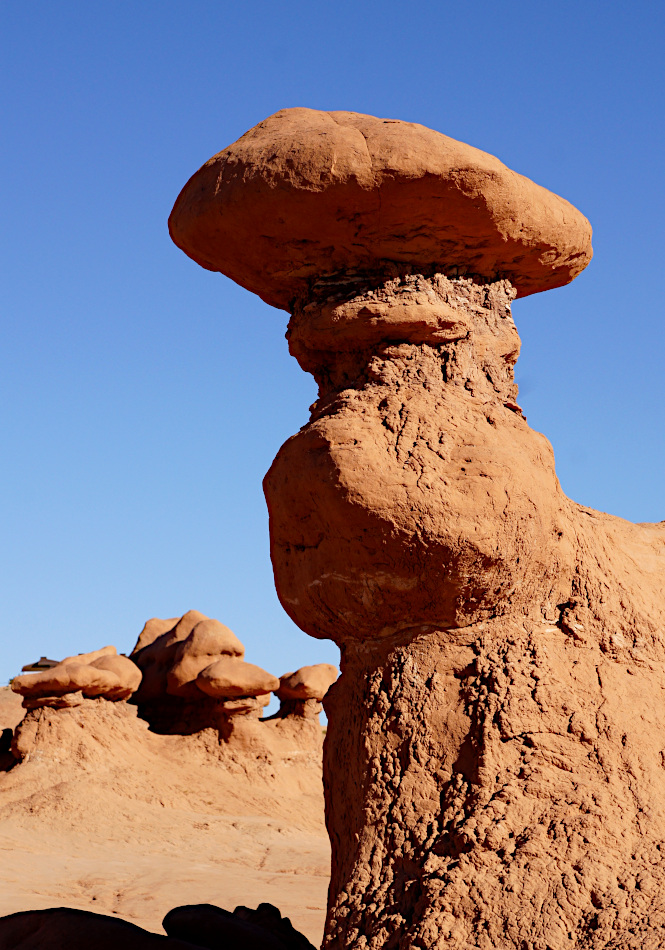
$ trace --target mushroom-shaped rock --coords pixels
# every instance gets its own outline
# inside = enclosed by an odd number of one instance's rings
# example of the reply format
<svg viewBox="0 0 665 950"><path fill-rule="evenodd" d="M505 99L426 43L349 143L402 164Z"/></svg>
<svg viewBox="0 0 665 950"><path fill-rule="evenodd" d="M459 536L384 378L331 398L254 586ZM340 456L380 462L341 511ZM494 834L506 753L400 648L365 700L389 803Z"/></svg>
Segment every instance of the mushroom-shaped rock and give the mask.
<svg viewBox="0 0 665 950"><path fill-rule="evenodd" d="M173 665L175 652L179 643L185 641L197 623L210 619L198 611L190 610L181 617L168 620L153 618L146 623L131 654L131 658L139 667L143 674L142 683L135 699L140 704L153 701L164 696L167 691L167 677Z"/></svg>
<svg viewBox="0 0 665 950"><path fill-rule="evenodd" d="M133 659L143 672L143 680L133 699L139 708L139 715L148 721L153 730L162 733L188 734L208 728L218 728L221 719L226 720L225 701L210 696L197 685L197 678L202 670L224 657L243 658L245 648L231 630L219 621L192 609L178 619L164 620L153 618L144 626L132 655ZM260 709L261 705L254 696L251 700L252 709Z"/></svg>
<svg viewBox="0 0 665 950"><path fill-rule="evenodd" d="M129 658L117 655L114 647L107 647L92 653L67 658L53 668L36 673L15 677L12 682L12 689L24 697L23 705L28 708L46 705L61 707L79 703L76 694L86 698L101 697L113 701L129 698L139 685L141 678L140 670ZM64 696L71 696L65 701Z"/></svg>
<svg viewBox="0 0 665 950"><path fill-rule="evenodd" d="M200 672L196 680L197 687L208 695L217 698L230 700L242 697L255 696L265 696L269 698L269 694L277 689L280 682L278 678L257 666L246 662L238 658L225 656L207 667Z"/></svg>
<svg viewBox="0 0 665 950"><path fill-rule="evenodd" d="M270 694L266 693L262 693L255 696L250 695L233 698L217 698L215 701L219 703L219 708L227 719L250 715L256 718L260 718L263 710L270 702ZM220 733L224 738L228 739L231 733L227 732L220 722Z"/></svg>
<svg viewBox="0 0 665 950"><path fill-rule="evenodd" d="M290 310L289 347L320 385L310 421L283 445L264 480L277 594L292 620L311 636L334 639L343 650L345 672L328 696L324 778L332 857L325 947L330 950L397 945L403 950L444 945L449 950L486 947L660 946L665 910L650 898L665 887L662 735L665 728L665 586L665 523L636 525L577 505L562 493L548 440L529 428L518 404L513 371L520 343L511 313L512 299L568 283L591 259L590 226L572 206L479 151L418 126L363 116L297 109L278 112L203 166L181 193L170 219L174 241L203 266L225 273L272 304ZM307 729L290 715L259 727L271 731Z"/></svg>
<svg viewBox="0 0 665 950"><path fill-rule="evenodd" d="M199 694L197 678L202 671L220 657L241 657L245 654L243 645L230 629L215 619L207 618L196 625L186 639L178 644L173 655L173 662L167 677L167 692L174 696L194 698Z"/></svg>
<svg viewBox="0 0 665 950"><path fill-rule="evenodd" d="M203 268L222 272L275 307L291 310L294 301L310 295L312 285L334 284L338 279L393 271L389 268L404 265L423 275L438 272L480 277L487 281L508 279L522 296L564 285L582 271L591 258L591 228L586 218L566 201L510 169L494 156L418 124L346 112L330 112L296 108L278 111L207 162L185 185L171 213L169 224L172 240Z"/></svg>
<svg viewBox="0 0 665 950"><path fill-rule="evenodd" d="M180 619L176 617L168 619L152 618L146 622L140 634L136 644L132 652L132 656L150 645L163 635L173 630Z"/></svg>
<svg viewBox="0 0 665 950"><path fill-rule="evenodd" d="M142 677L141 671L133 661L124 655L105 655L99 657L91 662L90 666L113 674L119 678L119 686L104 696L109 699L125 699L132 695L139 687Z"/></svg>
<svg viewBox="0 0 665 950"><path fill-rule="evenodd" d="M303 667L292 673L284 674L280 679L280 683L276 693L280 700L315 700L321 702L328 690L336 680L338 676L338 670L334 665L324 663Z"/></svg>
<svg viewBox="0 0 665 950"><path fill-rule="evenodd" d="M117 649L113 646L109 645L94 651L69 656L60 661L57 665L69 664L70 663L89 664L98 659L105 656L117 656Z"/></svg>

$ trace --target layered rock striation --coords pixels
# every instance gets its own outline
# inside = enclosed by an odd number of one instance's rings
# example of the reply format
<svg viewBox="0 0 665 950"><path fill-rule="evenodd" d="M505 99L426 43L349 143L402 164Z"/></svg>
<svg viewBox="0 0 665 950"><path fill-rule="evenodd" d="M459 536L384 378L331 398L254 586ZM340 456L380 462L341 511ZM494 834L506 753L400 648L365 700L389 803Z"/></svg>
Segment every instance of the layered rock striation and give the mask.
<svg viewBox="0 0 665 950"><path fill-rule="evenodd" d="M342 675L325 699L329 720L324 762L327 820L334 855L325 947L590 948L658 946L665 921L663 840L665 836L665 634L665 523L637 525L576 505L560 491L550 443L529 427L518 404L513 369L521 345L511 314L512 299L571 281L591 257L589 224L574 208L483 154L421 127L344 113L285 110L261 124L202 168L182 191L170 221L175 242L203 266L220 270L277 306L290 309L289 347L320 387L310 421L281 448L264 482L270 517L271 553L279 598L291 618L311 636L335 639L342 651Z"/></svg>

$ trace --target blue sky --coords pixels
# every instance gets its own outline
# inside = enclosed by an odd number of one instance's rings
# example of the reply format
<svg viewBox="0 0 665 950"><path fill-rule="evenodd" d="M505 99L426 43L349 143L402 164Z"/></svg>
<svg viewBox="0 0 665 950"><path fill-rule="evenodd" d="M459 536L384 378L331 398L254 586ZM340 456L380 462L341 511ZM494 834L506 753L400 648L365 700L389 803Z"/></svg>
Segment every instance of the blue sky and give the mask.
<svg viewBox="0 0 665 950"><path fill-rule="evenodd" d="M403 4L394 0L327 3L187 0L4 3L0 5L2 153L0 421L4 460L0 474L3 631L0 640L0 684L41 653L57 657L111 643L128 652L147 617L179 615L192 606L227 623L246 644L248 659L278 674L306 663L337 660L335 646L307 638L286 617L274 596L261 480L280 444L306 421L315 386L288 355L284 336L287 318L223 277L201 270L170 243L165 222L180 188L202 163L264 117L289 105L351 110L419 122L495 154L511 167L569 199L594 225L595 260L571 286L518 301L513 311L524 343L517 377L529 423L552 439L563 489L577 501L639 522L664 520L664 344L662 287L665 205L663 185L665 5L657 2L487 2Z"/></svg>

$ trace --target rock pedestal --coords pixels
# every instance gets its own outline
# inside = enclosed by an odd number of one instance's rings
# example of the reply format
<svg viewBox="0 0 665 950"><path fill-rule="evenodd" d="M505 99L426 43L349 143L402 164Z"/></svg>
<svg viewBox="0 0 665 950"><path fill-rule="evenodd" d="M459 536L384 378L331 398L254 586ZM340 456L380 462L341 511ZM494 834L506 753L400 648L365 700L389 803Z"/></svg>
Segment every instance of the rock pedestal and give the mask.
<svg viewBox="0 0 665 950"><path fill-rule="evenodd" d="M287 110L269 119L211 161L185 186L170 225L176 242L204 266L220 270L292 314L288 335L291 352L320 383L310 422L282 446L264 482L270 517L271 553L279 598L292 619L311 636L335 639L342 651L342 675L324 699L329 721L324 755L327 819L333 852L326 948L594 948L659 946L665 921L663 840L665 831L665 639L665 525L635 525L573 504L560 490L550 443L529 427L519 407L512 371L520 346L510 309L511 299L571 281L590 259L589 224L575 209L475 150L415 126L348 114ZM264 259L226 244L225 233L241 234L244 208ZM283 227L288 232L271 256L267 237ZM264 225L257 217L260 200L267 211ZM320 209L301 221L296 211Z"/></svg>

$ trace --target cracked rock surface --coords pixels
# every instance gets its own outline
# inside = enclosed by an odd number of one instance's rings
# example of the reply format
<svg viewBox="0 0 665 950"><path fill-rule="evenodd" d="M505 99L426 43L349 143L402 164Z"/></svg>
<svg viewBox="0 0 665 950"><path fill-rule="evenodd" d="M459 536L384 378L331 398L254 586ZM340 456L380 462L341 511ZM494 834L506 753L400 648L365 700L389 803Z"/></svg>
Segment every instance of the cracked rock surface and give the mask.
<svg viewBox="0 0 665 950"><path fill-rule="evenodd" d="M418 126L344 113L283 110L206 163L184 188L169 220L174 241L202 266L221 271L290 314L289 350L320 387L310 421L281 448L263 483L270 515L271 554L279 600L295 623L311 636L334 639L342 650L342 675L325 697L329 723L324 750L326 817L333 852L325 950L416 948L535 950L659 948L664 945L665 739L665 523L635 525L575 504L561 492L550 443L529 427L518 404L513 369L521 344L510 313L513 298L569 283L591 259L590 227L579 211L485 154Z"/></svg>
<svg viewBox="0 0 665 950"><path fill-rule="evenodd" d="M271 549L278 593L287 612L308 634L336 639L342 649L342 676L325 699L329 722L325 751L327 819L334 855L325 947L593 948L658 946L665 921L663 842L665 835L665 680L662 620L665 615L665 525L635 525L574 504L560 491L550 444L528 426L517 404L512 372L520 345L510 313L511 287L506 281L482 286L466 279L411 277L361 298L377 300L399 312L380 343L360 332L357 347L315 348L316 331L296 333L298 354L316 374L321 390L310 423L282 447L264 483L271 517ZM406 288L433 301L431 314L419 325L428 342L394 340ZM441 301L451 339L432 339L436 299ZM358 313L358 296L345 309Z"/></svg>
<svg viewBox="0 0 665 950"><path fill-rule="evenodd" d="M173 241L202 267L225 274L272 305L291 311L294 301L322 277L353 273L379 275L389 271L392 263L415 265L424 273L448 269L486 279L509 278L521 296L564 285L582 271L591 258L591 226L585 217L567 201L505 166L497 157L418 124L348 112L291 108L276 112L204 164L184 187L170 215L169 228Z"/></svg>

